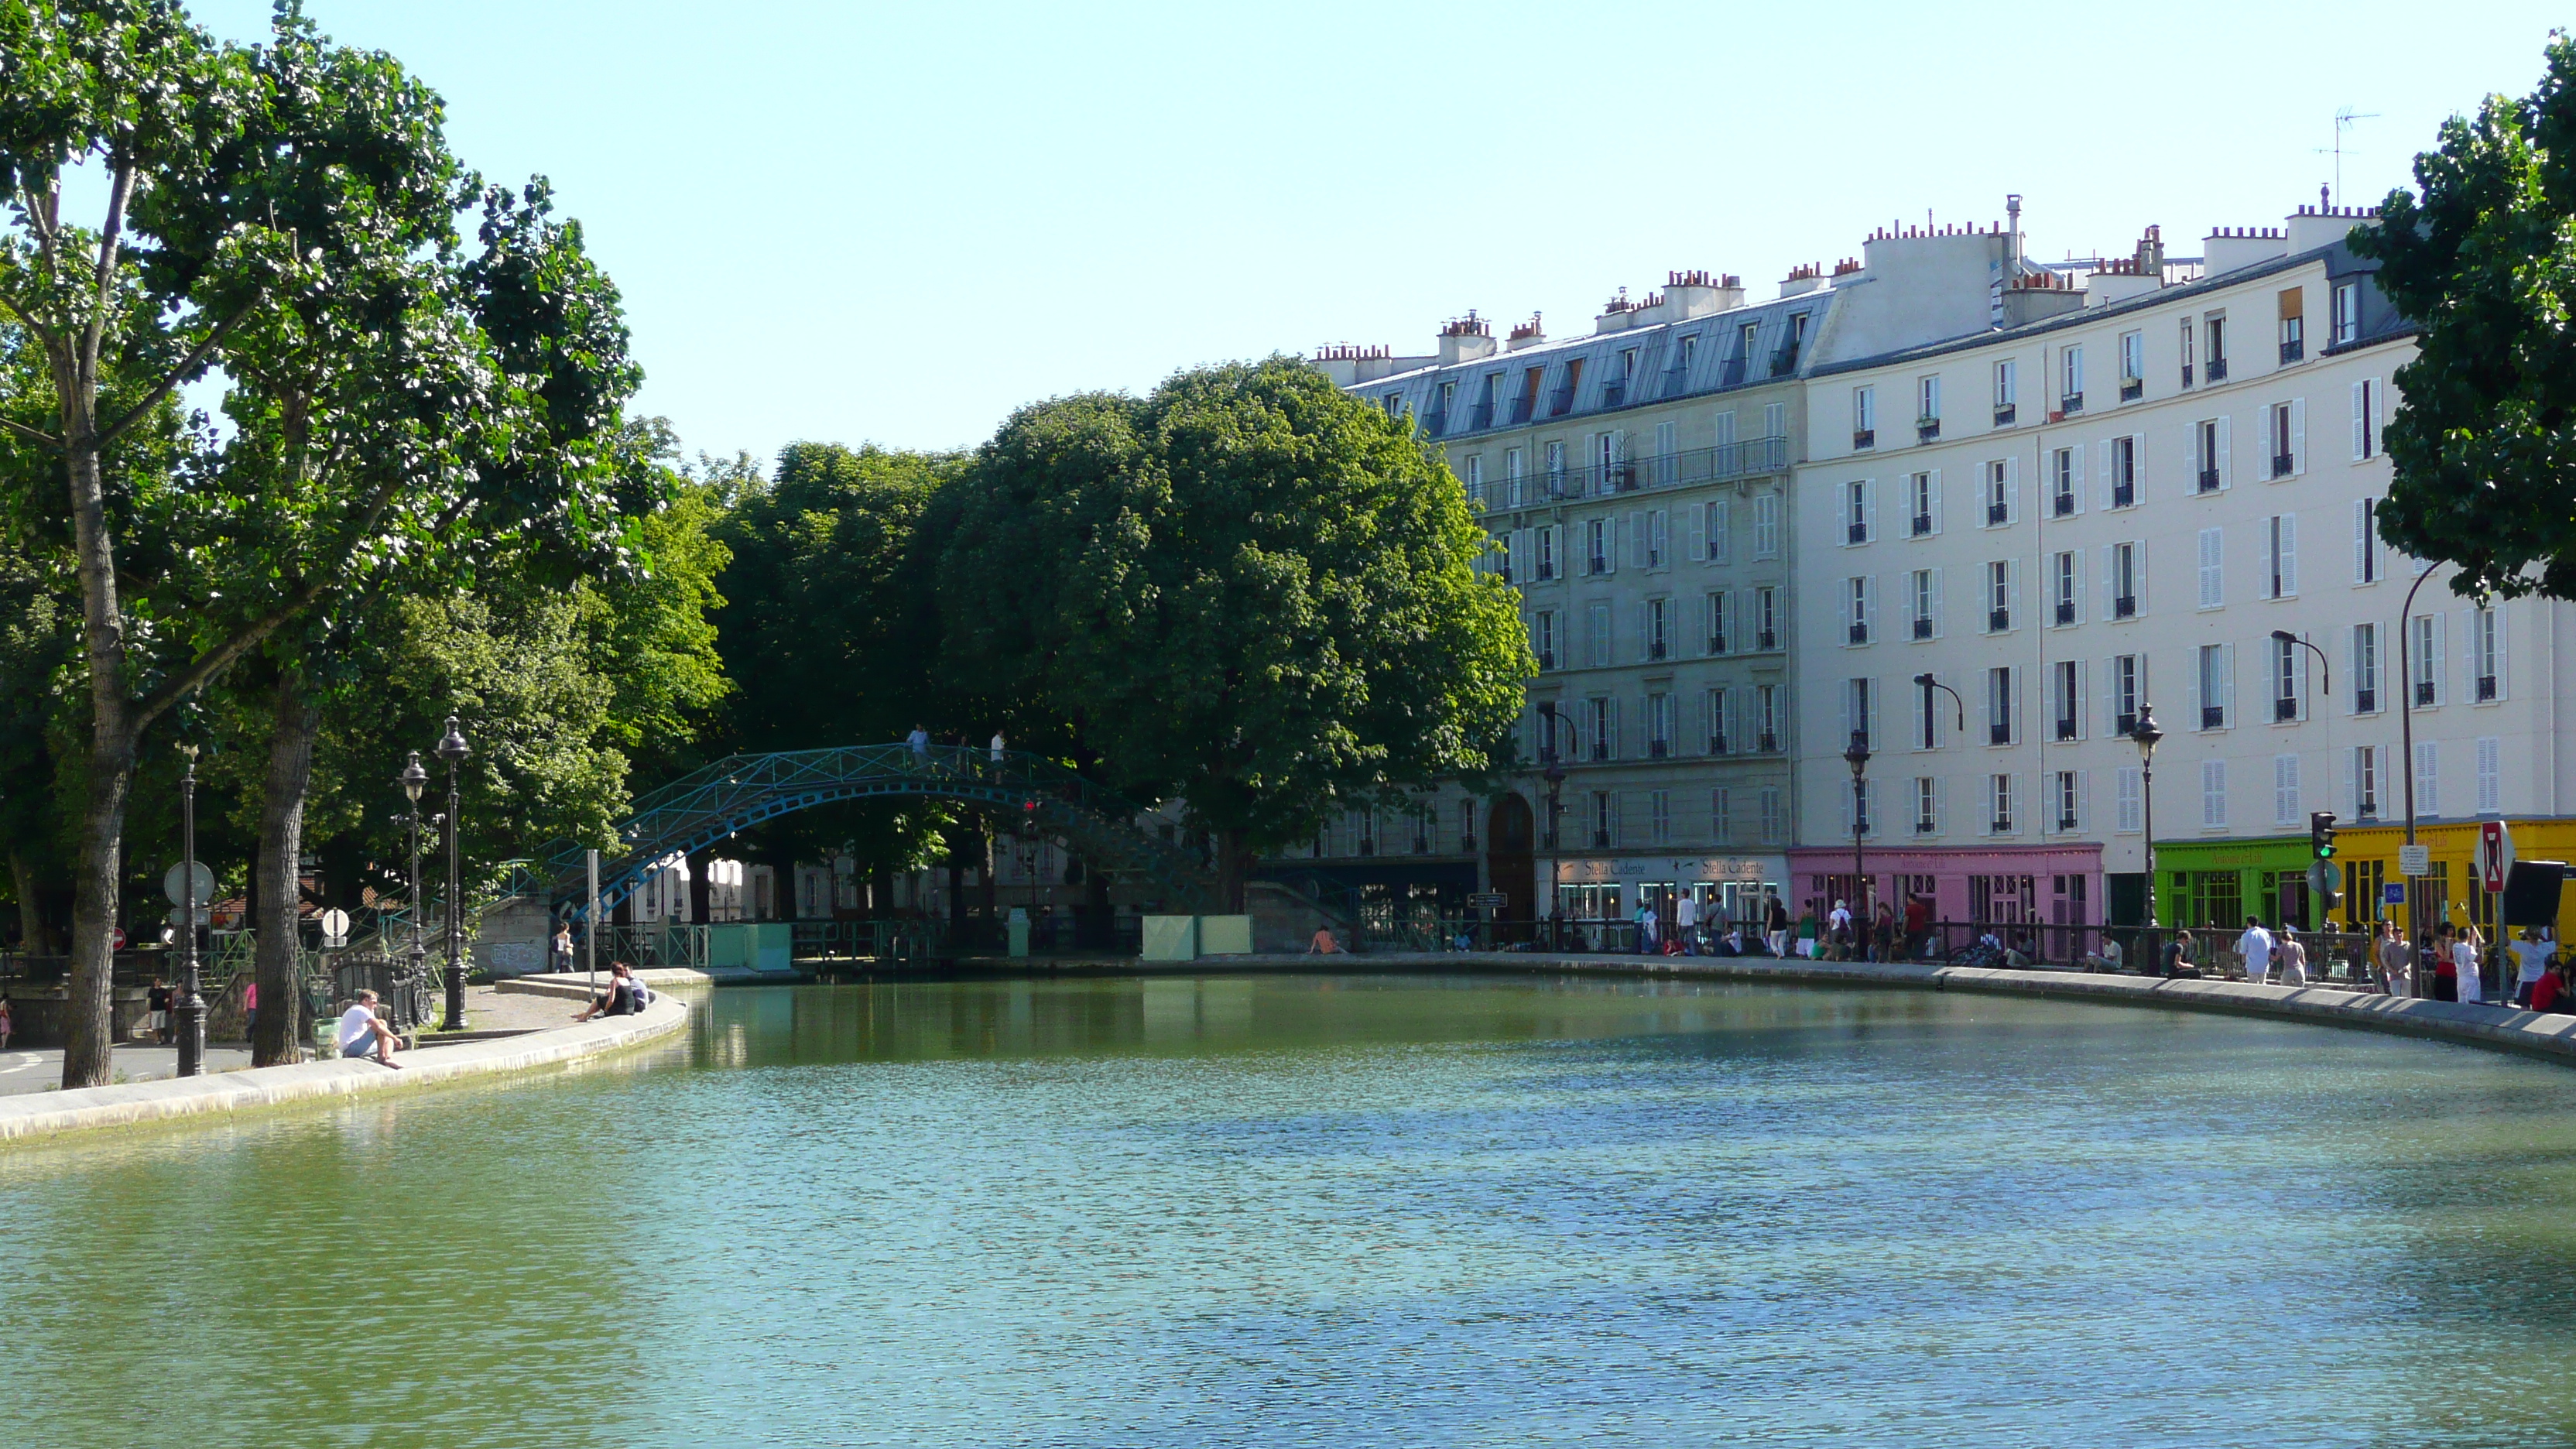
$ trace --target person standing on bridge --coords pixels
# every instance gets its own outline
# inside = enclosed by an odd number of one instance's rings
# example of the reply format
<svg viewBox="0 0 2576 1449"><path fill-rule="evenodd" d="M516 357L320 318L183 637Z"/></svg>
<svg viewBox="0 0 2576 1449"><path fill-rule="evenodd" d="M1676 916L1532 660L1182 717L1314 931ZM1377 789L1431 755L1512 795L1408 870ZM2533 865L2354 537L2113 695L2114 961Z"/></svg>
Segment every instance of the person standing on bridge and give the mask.
<svg viewBox="0 0 2576 1449"><path fill-rule="evenodd" d="M1003 732L997 728L992 737L990 743L990 760L994 773L998 777L1002 770L1006 752L1006 742Z"/></svg>
<svg viewBox="0 0 2576 1449"><path fill-rule="evenodd" d="M918 770L926 772L928 767L930 738L925 726L917 723L907 739L913 765Z"/></svg>

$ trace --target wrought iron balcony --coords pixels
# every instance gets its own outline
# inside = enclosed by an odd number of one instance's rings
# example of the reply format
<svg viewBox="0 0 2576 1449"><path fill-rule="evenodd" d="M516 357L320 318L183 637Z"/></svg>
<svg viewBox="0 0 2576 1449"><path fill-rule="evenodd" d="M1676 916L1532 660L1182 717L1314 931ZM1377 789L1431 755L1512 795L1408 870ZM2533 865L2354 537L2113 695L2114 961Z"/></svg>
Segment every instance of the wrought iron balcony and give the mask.
<svg viewBox="0 0 2576 1449"><path fill-rule="evenodd" d="M2066 814L2062 813L2058 819L2057 829L2062 832L2071 832L2078 828L2077 818L2072 814Z"/></svg>
<svg viewBox="0 0 2576 1449"><path fill-rule="evenodd" d="M2017 420L2017 405L2009 403L1997 405L1993 410L1993 425L1998 428L2014 425Z"/></svg>
<svg viewBox="0 0 2576 1449"><path fill-rule="evenodd" d="M1512 399L1509 405L1508 422L1515 425L1527 423L1531 420L1535 400L1529 396L1521 396Z"/></svg>
<svg viewBox="0 0 2576 1449"><path fill-rule="evenodd" d="M1759 735L1757 740L1756 751L1762 753L1776 753L1780 749L1777 736L1773 732L1765 731Z"/></svg>
<svg viewBox="0 0 2576 1449"><path fill-rule="evenodd" d="M1761 652L1768 652L1778 649L1778 645L1776 631L1769 629L1762 629L1757 636L1757 650Z"/></svg>
<svg viewBox="0 0 2576 1449"><path fill-rule="evenodd" d="M2074 515L2076 502L2075 495L2070 491L2061 491L2054 494L2052 500L2053 515L2057 517L2067 517Z"/></svg>
<svg viewBox="0 0 2576 1449"><path fill-rule="evenodd" d="M2123 712L2116 715L2115 728L2116 734L2123 737L2129 736L2135 728L2138 719L2134 712Z"/></svg>
<svg viewBox="0 0 2576 1449"><path fill-rule="evenodd" d="M2272 456L2271 465L2271 477L2278 478L2290 476L2295 471L2295 456L2289 453L2277 453Z"/></svg>
<svg viewBox="0 0 2576 1449"><path fill-rule="evenodd" d="M2300 362L2304 355L2304 339L2294 339L2282 342L2279 346L2279 359L2282 366Z"/></svg>
<svg viewBox="0 0 2576 1449"><path fill-rule="evenodd" d="M2138 401L2143 395L2143 383L2141 379L2133 378L2125 378L2120 381L2119 396L2122 402Z"/></svg>
<svg viewBox="0 0 2576 1449"><path fill-rule="evenodd" d="M2223 357L2213 357L2206 363L2207 379L2213 383L2223 381L2227 378L2227 363Z"/></svg>
<svg viewBox="0 0 2576 1449"><path fill-rule="evenodd" d="M2377 712L2376 688L2356 688L2354 700L2355 712L2366 713Z"/></svg>
<svg viewBox="0 0 2576 1449"><path fill-rule="evenodd" d="M1777 377L1788 375L1794 371L1799 361L1800 345L1793 341L1785 343L1771 354L1769 370L1770 376Z"/></svg>
<svg viewBox="0 0 2576 1449"><path fill-rule="evenodd" d="M2218 490L2220 486L2220 471L2215 467L2204 467L2197 472L2197 486L2200 493L2210 493Z"/></svg>
<svg viewBox="0 0 2576 1449"><path fill-rule="evenodd" d="M1875 429L1861 428L1853 431L1853 447L1856 451L1874 448Z"/></svg>
<svg viewBox="0 0 2576 1449"><path fill-rule="evenodd" d="M1941 420L1937 417L1918 419L1916 426L1918 442L1929 443L1938 439L1941 435Z"/></svg>
<svg viewBox="0 0 2576 1449"><path fill-rule="evenodd" d="M2475 697L2477 702L2490 702L2498 698L2498 679L2492 675L2482 675L2475 680Z"/></svg>
<svg viewBox="0 0 2576 1449"><path fill-rule="evenodd" d="M2274 702L2276 722L2294 721L2298 716L2298 701L2293 697L2288 698L2276 698Z"/></svg>
<svg viewBox="0 0 2576 1449"><path fill-rule="evenodd" d="M1912 638L1919 640L1927 640L1933 637L1933 621L1928 617L1916 617L1912 622Z"/></svg>
<svg viewBox="0 0 2576 1449"><path fill-rule="evenodd" d="M1661 396L1666 399L1677 397L1683 394L1687 388L1687 369L1677 365L1668 368L1664 371L1661 392Z"/></svg>
<svg viewBox="0 0 2576 1449"><path fill-rule="evenodd" d="M2014 828L2011 818L2006 815L1993 820L1991 827L1994 834L2008 834L2013 832Z"/></svg>
<svg viewBox="0 0 2576 1449"><path fill-rule="evenodd" d="M2011 628L2009 609L1997 608L1989 610L1989 628L1991 632L2004 632Z"/></svg>
<svg viewBox="0 0 2576 1449"><path fill-rule="evenodd" d="M2195 381L2193 364L2186 362L2181 365L2180 372L2180 384L2182 388L2189 389L2193 387Z"/></svg>
<svg viewBox="0 0 2576 1449"><path fill-rule="evenodd" d="M1601 405L1606 408L1621 406L1625 399L1628 385L1626 380L1621 378L1613 378L1605 381L1602 388Z"/></svg>
<svg viewBox="0 0 2576 1449"><path fill-rule="evenodd" d="M2432 680L2418 680L2414 687L2414 702L2417 707L2432 707L2436 704L2437 686Z"/></svg>
<svg viewBox="0 0 2576 1449"><path fill-rule="evenodd" d="M1711 655L1723 655L1728 652L1729 642L1727 636L1722 633L1714 633L1708 639L1706 652Z"/></svg>
<svg viewBox="0 0 2576 1449"><path fill-rule="evenodd" d="M1991 527L2005 524L2009 518L2009 509L2007 504L2000 502L1989 502L1986 511L1987 522Z"/></svg>
<svg viewBox="0 0 2576 1449"><path fill-rule="evenodd" d="M1711 733L1709 741L1709 753L1713 755L1726 755L1729 751L1728 737L1723 732Z"/></svg>
<svg viewBox="0 0 2576 1449"><path fill-rule="evenodd" d="M2132 595L2120 595L2113 600L2113 614L2115 619L2126 619L2136 616L2136 598Z"/></svg>
<svg viewBox="0 0 2576 1449"><path fill-rule="evenodd" d="M1570 385L1562 385L1551 391L1549 402L1549 413L1551 417L1563 415L1571 410L1575 394L1575 388Z"/></svg>
<svg viewBox="0 0 2576 1449"><path fill-rule="evenodd" d="M1918 817L1914 826L1915 831L1922 834L1935 833L1937 829L1936 823L1932 819L1924 817Z"/></svg>
<svg viewBox="0 0 2576 1449"><path fill-rule="evenodd" d="M2063 600L2056 602L2054 608L2054 620L2057 625L2062 626L2072 625L2075 621L2076 615L2075 606L2072 601Z"/></svg>
<svg viewBox="0 0 2576 1449"><path fill-rule="evenodd" d="M1866 522L1855 521L1847 524L1847 538L1849 543L1859 544L1868 542L1868 531Z"/></svg>
<svg viewBox="0 0 2576 1449"><path fill-rule="evenodd" d="M2201 709L2201 729L2212 730L2225 728L2226 723L2224 706L2204 705Z"/></svg>
<svg viewBox="0 0 2576 1449"><path fill-rule="evenodd" d="M1861 645L1869 642L1869 628L1865 622L1855 622L1849 626L1848 634L1850 644Z"/></svg>
<svg viewBox="0 0 2576 1449"><path fill-rule="evenodd" d="M1662 739L1649 740L1648 749L1649 757L1656 759L1665 758L1669 751L1668 742Z"/></svg>
<svg viewBox="0 0 2576 1449"><path fill-rule="evenodd" d="M1989 724L1990 744L1999 746L2012 744L2012 731L2009 722Z"/></svg>
<svg viewBox="0 0 2576 1449"><path fill-rule="evenodd" d="M1933 517L1928 513L1919 513L1912 516L1911 532L1914 537L1930 536L1933 530Z"/></svg>
<svg viewBox="0 0 2576 1449"><path fill-rule="evenodd" d="M2059 404L2059 412L2070 416L2081 413L2084 409L2085 396L2081 391L2061 396Z"/></svg>
<svg viewBox="0 0 2576 1449"><path fill-rule="evenodd" d="M2120 508L2134 506L2136 502L2136 493L2134 481L2120 481L2113 484L2111 507Z"/></svg>
<svg viewBox="0 0 2576 1449"><path fill-rule="evenodd" d="M1470 430L1482 430L1492 426L1495 412L1494 404L1489 400L1472 405L1470 417Z"/></svg>
<svg viewBox="0 0 2576 1449"><path fill-rule="evenodd" d="M2072 716L2062 716L2055 721L2055 738L2061 742L2074 741L2077 737L2077 721Z"/></svg>

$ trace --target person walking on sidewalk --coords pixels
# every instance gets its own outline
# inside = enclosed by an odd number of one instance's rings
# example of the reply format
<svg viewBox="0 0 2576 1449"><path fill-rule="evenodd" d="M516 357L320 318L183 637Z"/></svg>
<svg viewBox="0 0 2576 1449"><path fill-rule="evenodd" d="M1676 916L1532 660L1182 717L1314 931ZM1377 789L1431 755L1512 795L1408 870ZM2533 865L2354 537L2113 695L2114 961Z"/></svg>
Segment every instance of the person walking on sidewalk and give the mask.
<svg viewBox="0 0 2576 1449"><path fill-rule="evenodd" d="M1772 955L1776 957L1786 957L1789 950L1789 933L1791 922L1783 902L1775 891L1766 892L1764 926L1765 933Z"/></svg>
<svg viewBox="0 0 2576 1449"><path fill-rule="evenodd" d="M2383 990L2389 995L2402 998L2411 995L2412 952L2407 943L2398 933L2394 922L2384 920L2379 923L2374 952Z"/></svg>
<svg viewBox="0 0 2576 1449"><path fill-rule="evenodd" d="M2246 919L2246 928L2237 945L2249 984L2268 984L2274 940L2270 933L2263 928L2257 918L2249 915Z"/></svg>
<svg viewBox="0 0 2576 1449"><path fill-rule="evenodd" d="M2293 987L2304 987L2307 983L2307 956L2305 947L2297 940L2290 924L2285 920L2282 924L2277 940L2277 954L2281 985Z"/></svg>

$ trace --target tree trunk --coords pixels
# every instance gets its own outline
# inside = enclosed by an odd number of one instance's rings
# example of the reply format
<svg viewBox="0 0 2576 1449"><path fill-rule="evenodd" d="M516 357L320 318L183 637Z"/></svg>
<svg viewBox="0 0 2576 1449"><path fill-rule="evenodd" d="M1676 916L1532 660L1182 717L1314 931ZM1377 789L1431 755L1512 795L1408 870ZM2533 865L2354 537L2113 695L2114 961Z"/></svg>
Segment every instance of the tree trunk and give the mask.
<svg viewBox="0 0 2576 1449"><path fill-rule="evenodd" d="M1219 895L1218 906L1221 914L1244 914L1249 869L1254 858L1246 832L1236 829L1221 829L1216 832Z"/></svg>
<svg viewBox="0 0 2576 1449"><path fill-rule="evenodd" d="M252 1045L254 1066L287 1064L301 1059L300 1043L294 1032L300 956L300 860L303 817L311 782L314 747L321 719L320 703L303 690L298 672L291 667L281 673L276 689L273 728L254 864L255 883L254 910L256 978L261 1006Z"/></svg>
<svg viewBox="0 0 2576 1449"><path fill-rule="evenodd" d="M84 606L84 642L93 712L86 800L77 850L62 1084L67 1091L112 1081L112 943L121 892L121 837L138 741L127 696L121 605L104 507L100 453L95 436L94 389L82 389L58 367L58 382L71 381L61 398L76 559Z"/></svg>
<svg viewBox="0 0 2576 1449"><path fill-rule="evenodd" d="M9 859L18 903L22 953L30 955L53 955L50 938L45 926L40 895L33 866L23 851L12 848Z"/></svg>

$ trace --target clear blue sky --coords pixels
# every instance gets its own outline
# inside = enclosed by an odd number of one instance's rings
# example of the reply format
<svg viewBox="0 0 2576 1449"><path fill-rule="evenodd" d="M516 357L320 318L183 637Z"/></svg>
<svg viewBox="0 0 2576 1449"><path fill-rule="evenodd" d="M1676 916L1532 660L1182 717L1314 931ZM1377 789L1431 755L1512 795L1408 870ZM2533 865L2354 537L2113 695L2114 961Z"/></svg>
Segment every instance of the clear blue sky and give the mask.
<svg viewBox="0 0 2576 1449"><path fill-rule="evenodd" d="M2554 11L2526 0L2150 9L1921 5L1137 5L581 0L308 0L309 14L340 41L390 49L446 96L454 145L496 180L544 171L623 290L648 380L641 408L670 416L690 450L774 452L796 438L933 447L973 444L1018 404L1083 388L1143 389L1185 365L1348 340L1422 351L1440 320L1474 307L1505 322L1544 308L1552 334L1582 331L1615 286L1643 290L1677 267L1740 272L1760 297L1794 264L1854 255L1869 228L1893 220L1991 221L2018 190L2035 253L2126 249L2149 222L2183 252L2211 225L2267 224L2318 193L2339 107L2378 114L2350 131L2344 198L2377 199L2448 116L2490 91L2528 92ZM236 39L265 31L265 0L196 0L199 19Z"/></svg>

